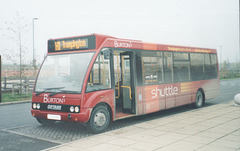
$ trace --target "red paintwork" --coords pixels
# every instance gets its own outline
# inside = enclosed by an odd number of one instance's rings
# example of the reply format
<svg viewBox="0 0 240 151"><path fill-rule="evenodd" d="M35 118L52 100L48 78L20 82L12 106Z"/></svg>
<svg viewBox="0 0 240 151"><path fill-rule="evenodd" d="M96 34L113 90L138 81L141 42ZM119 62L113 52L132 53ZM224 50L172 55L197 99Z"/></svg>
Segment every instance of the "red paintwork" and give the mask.
<svg viewBox="0 0 240 151"><path fill-rule="evenodd" d="M136 94L138 111L138 115L154 112L161 110L192 103L195 102L197 90L201 88L205 93L205 99L207 100L215 97L220 94L219 93L219 81L218 79L215 79L211 80L207 80L190 82L176 83L169 84L155 85L148 86L136 87ZM177 89L173 95L173 88Z"/></svg>
<svg viewBox="0 0 240 151"><path fill-rule="evenodd" d="M53 111L46 111L30 110L37 116L35 117L46 118L47 114L54 114L61 115L62 120L69 121L74 121L75 117L78 117L78 122L82 122L84 123L88 121L90 117L92 109L99 103L103 102L109 105L112 111L112 119L115 120L119 117L116 118L115 104L114 89L108 90L103 90L89 93L85 93L87 84L88 77L90 73L91 69L98 54L103 47L123 48L132 49L157 50L168 51L194 52L203 53L216 53L215 49L188 47L158 44L144 43L140 41L134 40L120 39L109 36L104 35L94 34L96 37L96 50L84 50L85 52L90 51L96 51L95 55L89 65L84 81L82 89L82 94L64 94L66 99L64 104L73 105L80 105L80 114L71 114L73 119L69 120L68 117L68 113L64 113ZM208 99L215 97L219 92L219 79L212 79L214 80L209 80L190 82L167 84L136 87L135 91L136 105L137 111L136 115L140 115L174 107L194 102L196 93L199 88L203 89L205 93L205 98ZM32 98L33 102L43 102L43 97L46 92L36 97L34 92ZM167 89L164 96L155 95L154 91L160 93L161 88L163 91L166 87ZM72 52L70 51L59 53L71 53L84 52L82 50ZM63 97L62 93L54 96L54 98L61 98ZM58 54L59 52L52 53L50 55ZM176 92L173 94L174 87Z"/></svg>
<svg viewBox="0 0 240 151"><path fill-rule="evenodd" d="M69 113L65 113L54 111L47 111L31 110L32 114L35 113L36 117L41 118L47 118L47 114L54 114L61 115L62 120L66 121L74 121L75 117L77 117L79 122L85 123L86 122L87 122L90 116L91 110L91 108L86 107L86 109L83 105L79 114ZM58 104L75 105L80 105L81 99L81 94L58 94L51 97L47 97L50 98L56 98L61 99L65 98L64 101L64 103L58 102L60 103L50 103L53 104ZM49 93L43 93L38 96L34 95L37 93L33 93L33 99L32 97L33 102L41 103L45 103L44 100L44 95L49 95ZM72 117L71 120L68 119L68 114L71 114Z"/></svg>
<svg viewBox="0 0 240 151"><path fill-rule="evenodd" d="M77 118L77 122L85 123L89 120L91 112L91 108L81 108L81 112L78 114L70 113L66 113L54 111L55 112L51 111L43 111L35 110L31 110L32 114L35 114L35 117L38 118L42 118L46 119L48 114L52 114L61 115L61 120L63 121L76 122L75 119L76 118ZM71 114L71 119L68 119L68 114Z"/></svg>
<svg viewBox="0 0 240 151"><path fill-rule="evenodd" d="M58 98L60 99L65 98L65 100L63 104L70 105L80 105L81 95L82 94L57 94L52 97L47 97L50 98ZM51 93L43 93L37 96L35 94L37 93L33 93L33 98L34 102L43 103L44 103L44 95L48 95Z"/></svg>
<svg viewBox="0 0 240 151"><path fill-rule="evenodd" d="M81 102L83 103L81 103L83 107L88 108L92 108L96 106L98 104L102 102L106 103L107 104L111 107L112 111L112 115L114 115L114 110L115 106L114 101L114 90L112 89L110 90L103 90L94 92L86 93L84 99L85 100Z"/></svg>

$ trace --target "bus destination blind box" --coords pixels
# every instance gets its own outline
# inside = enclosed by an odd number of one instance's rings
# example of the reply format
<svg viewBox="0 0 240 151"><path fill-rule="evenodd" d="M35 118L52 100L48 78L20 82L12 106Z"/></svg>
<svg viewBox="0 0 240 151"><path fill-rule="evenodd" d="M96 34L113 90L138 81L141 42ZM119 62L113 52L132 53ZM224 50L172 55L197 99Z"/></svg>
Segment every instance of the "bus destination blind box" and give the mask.
<svg viewBox="0 0 240 151"><path fill-rule="evenodd" d="M69 51L82 50L95 49L96 44L94 43L96 42L95 37L94 35L90 36L78 37L70 38L60 39L52 40L48 40L48 51L49 53L56 52Z"/></svg>

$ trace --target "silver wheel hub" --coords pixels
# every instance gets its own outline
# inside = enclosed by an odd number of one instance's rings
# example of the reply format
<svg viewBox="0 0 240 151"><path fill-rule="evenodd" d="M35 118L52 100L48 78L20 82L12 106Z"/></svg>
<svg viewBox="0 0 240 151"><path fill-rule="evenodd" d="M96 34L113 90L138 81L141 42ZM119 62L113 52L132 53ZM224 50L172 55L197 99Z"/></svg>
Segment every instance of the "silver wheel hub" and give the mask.
<svg viewBox="0 0 240 151"><path fill-rule="evenodd" d="M198 94L197 97L197 104L200 105L202 104L203 100L203 99L202 95Z"/></svg>
<svg viewBox="0 0 240 151"><path fill-rule="evenodd" d="M104 125L106 122L106 118L105 114L104 114L100 112L99 112L95 115L94 120L95 125L100 127Z"/></svg>

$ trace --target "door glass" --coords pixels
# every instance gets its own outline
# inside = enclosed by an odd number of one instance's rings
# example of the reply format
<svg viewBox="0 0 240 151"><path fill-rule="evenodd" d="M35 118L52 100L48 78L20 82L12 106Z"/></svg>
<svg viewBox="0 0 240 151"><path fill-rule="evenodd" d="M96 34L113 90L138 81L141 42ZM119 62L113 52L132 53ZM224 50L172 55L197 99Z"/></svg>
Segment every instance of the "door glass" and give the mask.
<svg viewBox="0 0 240 151"><path fill-rule="evenodd" d="M122 77L121 79L122 75L121 72L120 59L120 55L119 51L114 50L113 53L114 59L113 57L114 61L114 70L115 86L115 94L117 100L120 96L120 84Z"/></svg>
<svg viewBox="0 0 240 151"><path fill-rule="evenodd" d="M116 108L117 111L115 112L128 113L125 115L135 113L134 96L134 88L132 80L133 78L131 74L132 66L131 53L126 51L120 50L113 50L114 67L115 87Z"/></svg>
<svg viewBox="0 0 240 151"><path fill-rule="evenodd" d="M129 56L122 56L122 60L123 64L122 63L123 68L122 66L123 70L123 76L122 74L123 81L123 85L126 86L130 86L131 81L130 78L131 78L130 75L130 63Z"/></svg>

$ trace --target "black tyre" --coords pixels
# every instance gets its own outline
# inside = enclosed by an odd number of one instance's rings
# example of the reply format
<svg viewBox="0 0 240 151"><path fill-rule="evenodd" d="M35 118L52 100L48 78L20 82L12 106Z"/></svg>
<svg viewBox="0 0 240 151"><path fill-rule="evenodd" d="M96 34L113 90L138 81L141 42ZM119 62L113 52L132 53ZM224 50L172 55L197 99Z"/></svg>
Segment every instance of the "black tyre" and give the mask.
<svg viewBox="0 0 240 151"><path fill-rule="evenodd" d="M52 120L45 119L37 118L36 118L39 123L43 125L50 125L55 124L56 121Z"/></svg>
<svg viewBox="0 0 240 151"><path fill-rule="evenodd" d="M201 108L204 104L204 97L202 92L201 91L197 91L196 95L196 99L194 105L195 108Z"/></svg>
<svg viewBox="0 0 240 151"><path fill-rule="evenodd" d="M87 125L87 128L93 132L94 133L100 133L104 131L108 128L110 121L110 114L107 108L103 106L97 106L92 112L90 119Z"/></svg>

